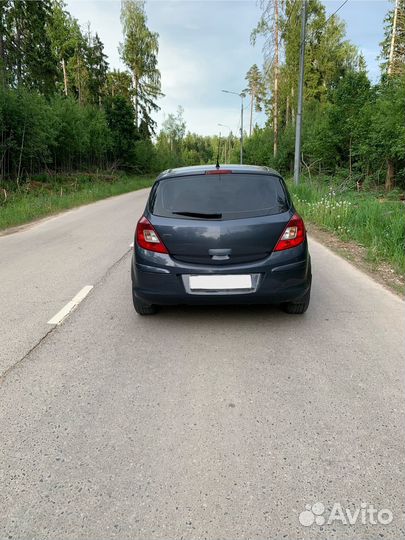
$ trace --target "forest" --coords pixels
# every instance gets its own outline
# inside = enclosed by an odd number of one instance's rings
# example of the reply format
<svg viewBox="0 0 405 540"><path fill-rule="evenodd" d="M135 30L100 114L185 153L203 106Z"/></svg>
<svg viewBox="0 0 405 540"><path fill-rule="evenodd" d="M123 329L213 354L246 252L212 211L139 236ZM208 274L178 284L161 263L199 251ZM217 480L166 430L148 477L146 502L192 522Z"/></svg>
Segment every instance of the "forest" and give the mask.
<svg viewBox="0 0 405 540"><path fill-rule="evenodd" d="M368 79L366 62L357 48L345 38L345 24L335 15L328 18L323 4L318 0L309 0L308 5L305 63L302 151L302 173L308 176L321 175L325 178L339 178L352 184L372 188L382 186L389 191L396 185L403 189L405 177L405 1L399 0L394 42L390 60L390 51L393 33L394 9L388 12L384 22L385 38L381 44L380 61L381 73L379 82L374 84ZM261 35L264 39L262 69L254 64L246 74L246 98L249 120L244 142L244 159L247 163L268 165L288 176L292 174L294 157L295 125L299 64L301 1L289 0L283 3L276 0L262 0L262 16L251 35L252 44ZM178 162L188 164L213 159L219 142L216 137L208 139L185 133L180 110L177 116L171 115L170 122L158 137L157 149L165 150L166 155L175 154ZM239 134L231 134L222 143L220 152L234 162L239 160ZM267 121L264 128L252 125L252 112L265 110ZM176 161L168 157L166 161L170 164ZM176 143L167 144L171 137ZM209 155L210 148L215 150Z"/></svg>
<svg viewBox="0 0 405 540"><path fill-rule="evenodd" d="M19 186L38 173L121 169L137 173L155 172L173 166L214 162L219 150L221 161L239 161L239 133L232 133L221 139L188 132L180 103L177 114L169 114L158 134L153 116L158 109L161 85L158 63L159 35L148 28L144 1L126 0L122 3L121 18L124 39L119 51L127 70L111 70L99 35L89 25L85 30L67 10L63 0L0 0L0 181ZM302 174L336 176L367 186L403 187L405 180L405 19L404 0L398 1L394 44L392 48L394 9L388 12L385 21L385 34L380 53L381 76L376 85L369 80L363 55L345 38L345 26L337 14L327 18L324 5L318 0L308 0L305 66L302 164ZM253 45L260 36L264 41L262 66L253 65L246 74L245 102L249 119L244 139L244 162L272 166L287 175L291 173L293 162L301 12L299 0L261 0L262 15L250 37ZM252 124L252 112L264 110L267 120L263 128Z"/></svg>

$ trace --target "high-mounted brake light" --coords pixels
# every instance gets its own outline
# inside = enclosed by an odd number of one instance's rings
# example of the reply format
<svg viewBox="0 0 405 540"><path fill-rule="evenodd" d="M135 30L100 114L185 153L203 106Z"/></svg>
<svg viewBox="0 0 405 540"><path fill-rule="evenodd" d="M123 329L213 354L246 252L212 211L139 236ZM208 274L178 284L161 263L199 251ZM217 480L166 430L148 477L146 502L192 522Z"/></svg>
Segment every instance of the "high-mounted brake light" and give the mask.
<svg viewBox="0 0 405 540"><path fill-rule="evenodd" d="M304 242L306 234L305 226L303 220L298 214L294 214L294 215L289 222L283 232L275 247L274 251L279 251L289 249L297 246Z"/></svg>
<svg viewBox="0 0 405 540"><path fill-rule="evenodd" d="M166 246L163 243L151 223L143 216L137 223L136 231L135 235L138 246L144 249L155 252L164 253L168 253Z"/></svg>
<svg viewBox="0 0 405 540"><path fill-rule="evenodd" d="M231 174L232 172L232 170L220 169L215 169L213 170L209 170L205 172L206 175L210 175L227 174Z"/></svg>

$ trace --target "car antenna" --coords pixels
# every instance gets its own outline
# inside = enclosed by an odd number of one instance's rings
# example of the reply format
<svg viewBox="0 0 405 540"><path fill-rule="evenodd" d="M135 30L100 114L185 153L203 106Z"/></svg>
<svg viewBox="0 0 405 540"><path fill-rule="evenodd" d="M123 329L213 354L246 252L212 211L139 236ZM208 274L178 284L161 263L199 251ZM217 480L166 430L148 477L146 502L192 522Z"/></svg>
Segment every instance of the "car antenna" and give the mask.
<svg viewBox="0 0 405 540"><path fill-rule="evenodd" d="M218 148L216 164L215 166L218 170L220 167L219 160L220 148L221 132L219 132L218 144Z"/></svg>

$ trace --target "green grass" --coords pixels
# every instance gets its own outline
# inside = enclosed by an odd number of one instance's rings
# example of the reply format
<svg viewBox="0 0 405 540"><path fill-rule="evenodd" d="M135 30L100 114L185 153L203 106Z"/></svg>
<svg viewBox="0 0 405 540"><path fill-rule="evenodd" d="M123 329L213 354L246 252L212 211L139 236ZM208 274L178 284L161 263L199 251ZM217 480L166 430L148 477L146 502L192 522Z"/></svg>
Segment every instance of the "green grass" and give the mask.
<svg viewBox="0 0 405 540"><path fill-rule="evenodd" d="M153 180L152 176L100 175L82 174L76 175L50 177L46 176L37 176L30 184L26 184L18 190L14 190L7 184L1 185L0 200L0 230L16 226L68 209L109 197L152 186Z"/></svg>
<svg viewBox="0 0 405 540"><path fill-rule="evenodd" d="M404 205L399 198L399 192L394 192L386 196L380 192L356 191L352 189L342 189L338 187L329 187L315 182L311 183L303 181L300 185L296 186L289 180L288 185L296 207L304 219L317 225L326 230L331 231L344 241L354 241L365 248L368 261L376 265L382 262L390 264L396 272L403 273L405 269L404 239L405 233L405 212Z"/></svg>

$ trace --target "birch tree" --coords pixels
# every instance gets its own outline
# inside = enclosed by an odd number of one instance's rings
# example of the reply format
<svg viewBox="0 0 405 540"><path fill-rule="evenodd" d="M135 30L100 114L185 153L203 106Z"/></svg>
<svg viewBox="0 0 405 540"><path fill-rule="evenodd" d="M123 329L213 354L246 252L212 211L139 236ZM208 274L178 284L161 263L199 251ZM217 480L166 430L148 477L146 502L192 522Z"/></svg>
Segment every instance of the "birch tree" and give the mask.
<svg viewBox="0 0 405 540"><path fill-rule="evenodd" d="M155 123L151 117L151 113L158 110L157 99L162 95L160 73L157 66L158 44L158 33L151 31L147 25L147 18L143 0L122 0L121 19L124 37L124 42L119 46L122 59L130 71L132 76L133 93L135 116L135 124L137 128L142 118L153 132Z"/></svg>

